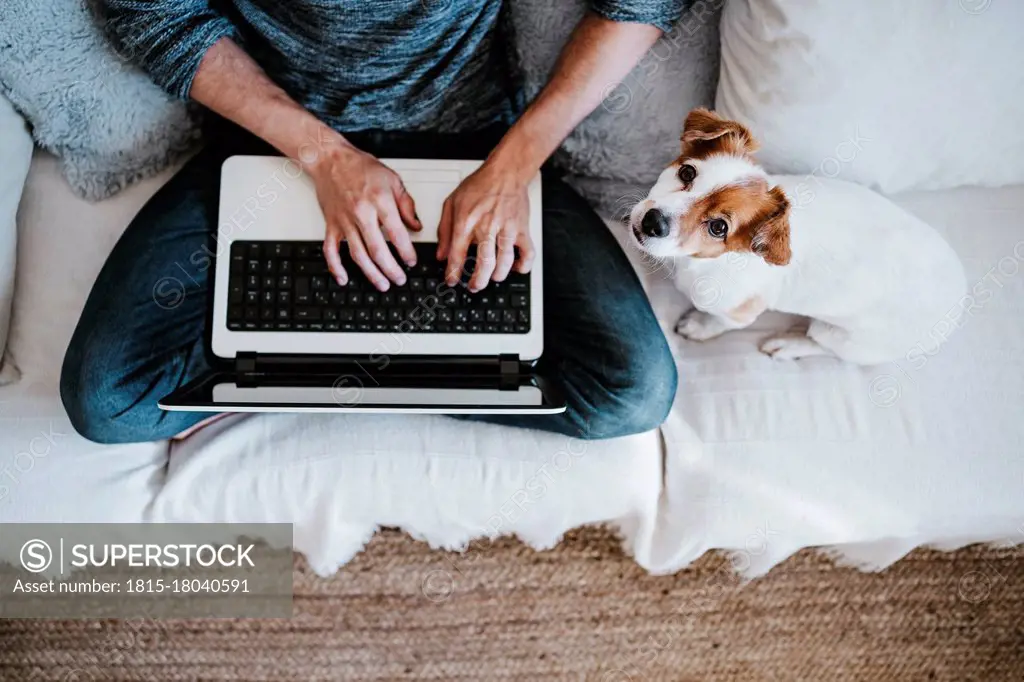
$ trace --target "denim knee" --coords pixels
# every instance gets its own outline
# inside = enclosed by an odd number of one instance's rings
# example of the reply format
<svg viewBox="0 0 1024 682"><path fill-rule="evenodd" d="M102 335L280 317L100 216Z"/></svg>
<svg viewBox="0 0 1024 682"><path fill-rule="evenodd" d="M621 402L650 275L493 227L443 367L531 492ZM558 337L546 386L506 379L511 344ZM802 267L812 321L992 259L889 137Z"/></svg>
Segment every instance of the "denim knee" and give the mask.
<svg viewBox="0 0 1024 682"><path fill-rule="evenodd" d="M73 339L65 355L60 376L60 396L66 412L76 432L91 441L99 443L111 443L117 441L111 440L112 433L108 433L111 414L103 414L102 403L103 387L97 385L91 380L92 374L86 371L86 363L82 348L78 347Z"/></svg>
<svg viewBox="0 0 1024 682"><path fill-rule="evenodd" d="M103 444L113 444L154 440L155 422L159 415L150 416L142 413L159 409L155 406L147 406L135 396L131 396L128 391L119 389L120 378L114 369L73 339L64 359L60 379L60 396L73 428L82 436L91 441Z"/></svg>
<svg viewBox="0 0 1024 682"><path fill-rule="evenodd" d="M667 342L660 331L647 339L638 339L636 344L626 348L619 356L616 371L610 373L604 388L605 397L600 404L594 403L587 413L580 415L584 423L580 437L586 439L599 439L621 437L653 430L665 421L673 405L678 383L678 371Z"/></svg>

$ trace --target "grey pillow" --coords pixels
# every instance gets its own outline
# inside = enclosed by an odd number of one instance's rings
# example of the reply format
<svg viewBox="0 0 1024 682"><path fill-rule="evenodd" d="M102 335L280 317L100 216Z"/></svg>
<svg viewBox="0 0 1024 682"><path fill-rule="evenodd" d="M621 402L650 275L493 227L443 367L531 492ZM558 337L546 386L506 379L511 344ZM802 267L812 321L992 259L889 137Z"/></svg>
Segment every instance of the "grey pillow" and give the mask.
<svg viewBox="0 0 1024 682"><path fill-rule="evenodd" d="M184 102L174 100L113 51L82 0L3 0L3 18L0 22L0 90L31 124L35 141L61 158L63 175L77 194L92 201L109 197L134 182L160 171L189 151L198 140L198 130Z"/></svg>
<svg viewBox="0 0 1024 682"><path fill-rule="evenodd" d="M696 0L669 34L665 35L621 84L609 89L602 105L571 134L555 157L555 162L572 176L569 180L605 213L620 218L624 208L635 202L637 192L645 191L680 151L679 140L685 116L693 107L713 107L719 69L718 23L724 0ZM553 4L547 0L510 0L509 10L512 44L527 98L531 99L542 89L568 36L588 8L586 0L569 0Z"/></svg>

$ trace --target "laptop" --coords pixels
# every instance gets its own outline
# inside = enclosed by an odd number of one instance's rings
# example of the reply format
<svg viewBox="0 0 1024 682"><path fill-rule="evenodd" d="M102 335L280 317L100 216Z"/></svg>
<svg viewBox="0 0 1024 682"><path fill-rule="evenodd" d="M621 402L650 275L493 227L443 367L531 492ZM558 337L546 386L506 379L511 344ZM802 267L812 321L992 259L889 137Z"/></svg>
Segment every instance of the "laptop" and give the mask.
<svg viewBox="0 0 1024 682"><path fill-rule="evenodd" d="M321 251L325 224L312 182L294 161L281 157L233 156L223 164L212 294L205 341L212 370L159 401L161 409L208 412L367 412L469 414L550 414L565 411L565 403L553 383L535 371L543 350L544 328L540 175L529 185L530 229L536 252L536 265L529 274L514 273L474 294L466 287L474 258L472 251L460 283L450 288L444 281L446 263L436 261L437 230L444 200L482 162L467 160L382 159L403 178L424 228L410 234L417 252L417 265L406 269L407 283L380 293L352 262L343 243L340 253L350 281L341 287L329 273Z"/></svg>

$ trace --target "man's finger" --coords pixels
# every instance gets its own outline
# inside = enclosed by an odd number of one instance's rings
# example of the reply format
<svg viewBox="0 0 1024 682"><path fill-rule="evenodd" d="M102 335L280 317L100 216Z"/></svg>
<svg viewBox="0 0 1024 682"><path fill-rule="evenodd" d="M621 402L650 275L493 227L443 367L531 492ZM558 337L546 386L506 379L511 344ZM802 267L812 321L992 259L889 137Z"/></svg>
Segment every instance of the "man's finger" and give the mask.
<svg viewBox="0 0 1024 682"><path fill-rule="evenodd" d="M496 263L496 238L493 233L493 226L488 232L488 236L477 242L476 258L473 274L469 283L470 292L476 292L485 288L494 272Z"/></svg>
<svg viewBox="0 0 1024 682"><path fill-rule="evenodd" d="M399 179L398 186L395 192L395 200L402 222L410 229L417 231L422 230L422 224L416 212L415 203L413 199Z"/></svg>
<svg viewBox="0 0 1024 682"><path fill-rule="evenodd" d="M388 236L405 263L410 267L416 265L416 253L405 225L400 218L397 208L393 202L385 202L377 208L382 229Z"/></svg>
<svg viewBox="0 0 1024 682"><path fill-rule="evenodd" d="M323 252L329 270L339 285L343 286L347 284L348 280L348 275L342 264L339 251L339 244L342 234L339 230L329 227L323 245Z"/></svg>
<svg viewBox="0 0 1024 682"><path fill-rule="evenodd" d="M437 260L442 261L448 259L448 251L450 246L453 227L453 213L450 199L446 199L443 204L441 217L438 229L438 237Z"/></svg>
<svg viewBox="0 0 1024 682"><path fill-rule="evenodd" d="M532 268L535 256L535 250L533 244L531 235L527 232L520 232L516 240L516 245L519 251L519 255L517 259L515 268L518 273L528 273Z"/></svg>
<svg viewBox="0 0 1024 682"><path fill-rule="evenodd" d="M353 227L349 232L347 241L350 254L354 262L377 290L386 291L390 286L389 281L373 262L369 255L358 230Z"/></svg>
<svg viewBox="0 0 1024 682"><path fill-rule="evenodd" d="M463 229L460 225L453 223L451 242L448 252L448 262L445 279L447 285L454 287L459 283L464 268L466 264L466 259L469 246L470 235L468 231Z"/></svg>
<svg viewBox="0 0 1024 682"><path fill-rule="evenodd" d="M497 238L497 261L491 279L496 282L504 281L507 277L515 261L515 249L514 249L516 238L515 233L507 229L501 232Z"/></svg>
<svg viewBox="0 0 1024 682"><path fill-rule="evenodd" d="M387 277L384 282L374 281L374 285L381 291L386 291L390 286L386 280L392 281L399 285L403 285L406 280L406 275L395 259L387 245L382 232L378 213L372 208L363 207L357 213L358 225L366 252L371 260L377 266L378 272L382 272Z"/></svg>

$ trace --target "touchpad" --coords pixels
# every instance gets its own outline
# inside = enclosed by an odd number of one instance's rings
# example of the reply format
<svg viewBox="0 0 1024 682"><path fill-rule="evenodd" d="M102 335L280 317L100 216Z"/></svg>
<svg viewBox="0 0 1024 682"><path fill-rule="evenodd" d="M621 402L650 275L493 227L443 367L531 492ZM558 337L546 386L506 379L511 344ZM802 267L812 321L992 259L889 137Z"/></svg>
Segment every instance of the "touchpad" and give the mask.
<svg viewBox="0 0 1024 682"><path fill-rule="evenodd" d="M463 175L458 171L450 170L402 170L398 172L402 178L407 190L414 200L417 212L424 229L418 233L412 232L411 236L414 241L436 242L438 226L441 218L443 203L447 198L460 184Z"/></svg>

